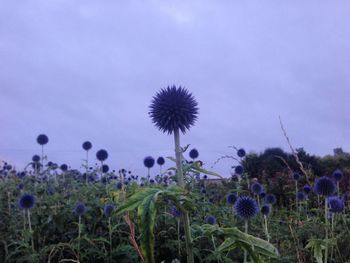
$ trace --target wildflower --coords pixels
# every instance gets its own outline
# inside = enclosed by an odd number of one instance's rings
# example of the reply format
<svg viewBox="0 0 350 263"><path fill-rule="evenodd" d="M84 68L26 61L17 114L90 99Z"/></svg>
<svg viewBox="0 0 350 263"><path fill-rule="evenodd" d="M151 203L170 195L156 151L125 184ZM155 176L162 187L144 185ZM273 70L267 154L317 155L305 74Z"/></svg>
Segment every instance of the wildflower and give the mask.
<svg viewBox="0 0 350 263"><path fill-rule="evenodd" d="M36 200L35 196L29 193L24 193L19 200L19 205L21 209L30 209L34 207Z"/></svg>
<svg viewBox="0 0 350 263"><path fill-rule="evenodd" d="M314 186L314 192L319 195L328 196L332 195L335 193L336 189L335 183L330 178L326 176L322 176L316 180L316 182Z"/></svg>
<svg viewBox="0 0 350 263"><path fill-rule="evenodd" d="M236 213L239 218L246 220L253 218L258 214L259 210L256 200L248 196L240 196L237 200L234 207Z"/></svg>

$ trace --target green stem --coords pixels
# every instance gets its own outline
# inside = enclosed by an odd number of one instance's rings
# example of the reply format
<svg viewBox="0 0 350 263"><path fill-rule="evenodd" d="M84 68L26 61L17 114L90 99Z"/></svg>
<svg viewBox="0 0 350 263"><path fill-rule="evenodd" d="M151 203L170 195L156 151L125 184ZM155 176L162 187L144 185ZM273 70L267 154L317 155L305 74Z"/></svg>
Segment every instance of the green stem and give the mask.
<svg viewBox="0 0 350 263"><path fill-rule="evenodd" d="M332 213L331 222L331 237L333 241L334 235L334 219L335 215L336 214ZM330 262L333 262L333 255L334 249L332 244L331 249L331 253Z"/></svg>
<svg viewBox="0 0 350 263"><path fill-rule="evenodd" d="M296 211L298 215L298 212L299 204L297 195L298 191L298 182L299 181L295 180L295 193L296 207Z"/></svg>
<svg viewBox="0 0 350 263"><path fill-rule="evenodd" d="M340 195L339 182L338 180L337 182L337 194L338 198Z"/></svg>
<svg viewBox="0 0 350 263"><path fill-rule="evenodd" d="M177 229L178 245L178 254L180 260L181 258L181 248L180 233L180 218L178 218L177 221Z"/></svg>
<svg viewBox="0 0 350 263"><path fill-rule="evenodd" d="M81 216L79 216L78 229L78 261L80 258L80 248L81 232Z"/></svg>
<svg viewBox="0 0 350 263"><path fill-rule="evenodd" d="M182 161L181 157L182 153L180 147L180 138L179 129L175 129L174 132L175 150L176 158L177 174L178 184L181 188L185 188L185 184L184 179L182 168ZM189 215L187 211L186 210L183 214L184 227L185 233L186 246L187 256L187 263L194 263L193 245L192 242L191 231L190 224Z"/></svg>
<svg viewBox="0 0 350 263"><path fill-rule="evenodd" d="M111 223L111 219L109 216L108 220L109 234L110 251L110 262L112 262L112 232Z"/></svg>
<svg viewBox="0 0 350 263"><path fill-rule="evenodd" d="M245 233L248 234L248 220L245 220ZM247 250L244 250L244 263L247 263Z"/></svg>
<svg viewBox="0 0 350 263"><path fill-rule="evenodd" d="M265 228L265 232L267 237L267 241L270 242L270 236L268 231L268 227L267 218L265 214L264 216Z"/></svg>
<svg viewBox="0 0 350 263"><path fill-rule="evenodd" d="M325 246L325 258L324 263L327 263L328 259L328 226L327 209L327 197L325 197L325 229L326 233L325 238L326 241Z"/></svg>
<svg viewBox="0 0 350 263"><path fill-rule="evenodd" d="M31 224L30 212L29 208L27 211L28 221L30 234L31 238L31 243L32 249L34 252L34 245L33 232Z"/></svg>

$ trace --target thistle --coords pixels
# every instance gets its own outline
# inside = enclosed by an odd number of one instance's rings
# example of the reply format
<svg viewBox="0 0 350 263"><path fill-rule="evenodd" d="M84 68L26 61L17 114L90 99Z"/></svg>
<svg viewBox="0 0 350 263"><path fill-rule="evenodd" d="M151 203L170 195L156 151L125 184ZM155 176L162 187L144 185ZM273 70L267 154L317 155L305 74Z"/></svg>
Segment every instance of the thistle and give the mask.
<svg viewBox="0 0 350 263"><path fill-rule="evenodd" d="M193 126L197 118L198 112L198 104L191 93L181 87L172 86L162 89L154 96L150 106L149 114L155 126L165 133L174 134L175 148L178 185L183 188L185 185L182 168L182 152L180 146L180 130L183 134ZM194 263L194 257L192 247L192 242L189 218L188 212L184 212L183 218L184 222L185 236L186 240L187 260L188 263Z"/></svg>

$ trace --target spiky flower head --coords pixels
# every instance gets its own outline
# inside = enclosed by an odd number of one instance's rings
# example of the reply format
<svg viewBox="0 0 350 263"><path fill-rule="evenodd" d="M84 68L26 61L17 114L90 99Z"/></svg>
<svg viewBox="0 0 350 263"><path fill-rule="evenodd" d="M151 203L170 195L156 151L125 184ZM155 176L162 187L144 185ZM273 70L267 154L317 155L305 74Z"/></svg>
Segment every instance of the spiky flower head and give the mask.
<svg viewBox="0 0 350 263"><path fill-rule="evenodd" d="M191 149L189 153L189 155L191 159L195 159L199 157L199 153L197 149Z"/></svg>
<svg viewBox="0 0 350 263"><path fill-rule="evenodd" d="M212 225L216 224L216 218L214 216L210 215L205 218L205 223L208 224Z"/></svg>
<svg viewBox="0 0 350 263"><path fill-rule="evenodd" d="M264 190L262 185L260 183L256 182L257 183L253 183L251 187L251 191L255 194L259 195Z"/></svg>
<svg viewBox="0 0 350 263"><path fill-rule="evenodd" d="M268 204L271 204L272 205L276 203L277 201L277 199L275 195L273 194L267 194L265 198L265 202Z"/></svg>
<svg viewBox="0 0 350 263"><path fill-rule="evenodd" d="M300 201L304 201L306 198L306 196L304 192L298 192L296 195L297 200Z"/></svg>
<svg viewBox="0 0 350 263"><path fill-rule="evenodd" d="M328 196L330 196L334 194L336 190L336 188L335 184L333 180L326 176L322 176L316 180L316 182L314 186L314 192L319 195Z"/></svg>
<svg viewBox="0 0 350 263"><path fill-rule="evenodd" d="M330 209L330 212L336 213L340 213L343 212L345 205L344 206L344 201L343 199L336 196L330 196L332 197L328 197L328 205Z"/></svg>
<svg viewBox="0 0 350 263"><path fill-rule="evenodd" d="M150 156L146 156L148 157L145 157L143 163L144 161L144 165L145 167L150 169L151 168L154 166L155 162L154 158Z"/></svg>
<svg viewBox="0 0 350 263"><path fill-rule="evenodd" d="M293 178L296 182L297 181L301 178L301 175L299 173L295 172L293 174Z"/></svg>
<svg viewBox="0 0 350 263"><path fill-rule="evenodd" d="M166 133L171 134L176 130L181 130L182 133L185 133L192 126L193 126L197 118L198 112L198 104L193 95L184 88L175 86L169 87L162 89L154 96L150 106L149 114L155 126L159 128L162 132Z"/></svg>
<svg viewBox="0 0 350 263"><path fill-rule="evenodd" d="M79 202L77 203L76 204L74 209L74 213L79 216L80 216L84 215L86 211L86 207L84 203L80 202Z"/></svg>
<svg viewBox="0 0 350 263"><path fill-rule="evenodd" d="M37 138L37 142L39 145L43 145L47 144L49 140L47 135L43 134L40 134Z"/></svg>
<svg viewBox="0 0 350 263"><path fill-rule="evenodd" d="M110 217L115 208L116 207L112 204L106 204L104 207L104 214L106 217Z"/></svg>
<svg viewBox="0 0 350 263"><path fill-rule="evenodd" d="M102 162L103 161L105 161L108 157L108 152L106 150L102 149L98 151L97 150L96 157L97 159Z"/></svg>
<svg viewBox="0 0 350 263"><path fill-rule="evenodd" d="M36 199L35 196L29 193L26 193L22 195L19 200L19 205L21 209L30 209L34 207Z"/></svg>
<svg viewBox="0 0 350 263"><path fill-rule="evenodd" d="M85 151L89 151L92 147L92 143L90 141L86 141L82 144L82 147Z"/></svg>
<svg viewBox="0 0 350 263"><path fill-rule="evenodd" d="M336 169L333 173L332 175L333 177L336 181L340 181L343 177L343 173L340 169Z"/></svg>
<svg viewBox="0 0 350 263"><path fill-rule="evenodd" d="M232 205L236 202L237 198L237 194L235 193L232 193L228 194L226 199L228 204L231 204Z"/></svg>
<svg viewBox="0 0 350 263"><path fill-rule="evenodd" d="M157 164L161 166L164 165L165 161L166 160L162 157L158 157L157 160Z"/></svg>
<svg viewBox="0 0 350 263"><path fill-rule="evenodd" d="M61 170L63 171L67 171L68 170L68 166L66 164L62 164L60 167Z"/></svg>
<svg viewBox="0 0 350 263"><path fill-rule="evenodd" d="M260 198L264 199L266 197L266 193L267 192L263 191L259 194Z"/></svg>
<svg viewBox="0 0 350 263"><path fill-rule="evenodd" d="M246 154L245 150L242 148L241 148L237 150L237 155L241 158L243 158Z"/></svg>
<svg viewBox="0 0 350 263"><path fill-rule="evenodd" d="M34 162L39 162L40 160L40 156L38 155L33 155L32 160Z"/></svg>
<svg viewBox="0 0 350 263"><path fill-rule="evenodd" d="M170 206L170 213L174 218L178 218L182 215L181 211L178 210L176 206L172 206L171 208Z"/></svg>
<svg viewBox="0 0 350 263"><path fill-rule="evenodd" d="M237 216L241 218L241 219L248 220L253 218L258 214L259 210L256 200L248 196L240 196L237 200L234 206L235 214L236 212Z"/></svg>
<svg viewBox="0 0 350 263"><path fill-rule="evenodd" d="M261 209L261 213L266 216L268 216L270 213L271 212L271 208L269 204L266 204L262 205Z"/></svg>
<svg viewBox="0 0 350 263"><path fill-rule="evenodd" d="M311 186L310 187L307 183L305 186L304 184L303 191L307 194L309 194L310 193L312 189Z"/></svg>
<svg viewBox="0 0 350 263"><path fill-rule="evenodd" d="M235 168L235 173L239 175L242 175L244 171L244 170L243 166L239 165L238 164Z"/></svg>
<svg viewBox="0 0 350 263"><path fill-rule="evenodd" d="M107 173L109 170L109 166L105 164L103 164L102 167L102 171L103 173Z"/></svg>

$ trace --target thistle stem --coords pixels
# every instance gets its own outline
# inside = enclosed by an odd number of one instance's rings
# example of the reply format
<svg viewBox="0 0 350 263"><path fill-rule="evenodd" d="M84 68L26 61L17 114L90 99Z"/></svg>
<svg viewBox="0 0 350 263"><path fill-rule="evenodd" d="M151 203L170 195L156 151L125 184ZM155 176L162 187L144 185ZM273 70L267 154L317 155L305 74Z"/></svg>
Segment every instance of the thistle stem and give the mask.
<svg viewBox="0 0 350 263"><path fill-rule="evenodd" d="M34 252L34 246L33 233L31 224L30 211L31 210L27 209L27 213L28 219L29 228L31 239L31 243L32 249Z"/></svg>
<svg viewBox="0 0 350 263"><path fill-rule="evenodd" d="M81 232L81 216L79 216L78 227L78 261L80 258L80 248Z"/></svg>
<svg viewBox="0 0 350 263"><path fill-rule="evenodd" d="M182 168L182 161L181 157L182 153L180 147L180 138L179 129L175 129L174 132L175 150L176 158L177 174L178 184L181 188L185 188L185 184L184 179ZM192 242L191 231L190 224L189 215L187 211L186 210L183 214L184 227L185 233L186 246L187 258L187 263L194 263L193 245Z"/></svg>
<svg viewBox="0 0 350 263"><path fill-rule="evenodd" d="M109 235L110 251L110 262L112 262L112 234L111 221L111 217L108 218Z"/></svg>
<svg viewBox="0 0 350 263"><path fill-rule="evenodd" d="M265 214L264 216L265 230L266 235L267 237L267 241L270 242L270 236L268 230L267 216Z"/></svg>
<svg viewBox="0 0 350 263"><path fill-rule="evenodd" d="M328 259L328 224L327 211L328 213L327 208L327 197L325 197L325 233L326 231L325 238L325 258L324 263L327 263Z"/></svg>
<svg viewBox="0 0 350 263"><path fill-rule="evenodd" d="M248 220L245 220L245 234L248 234ZM244 263L247 263L247 251L245 248L244 253Z"/></svg>

